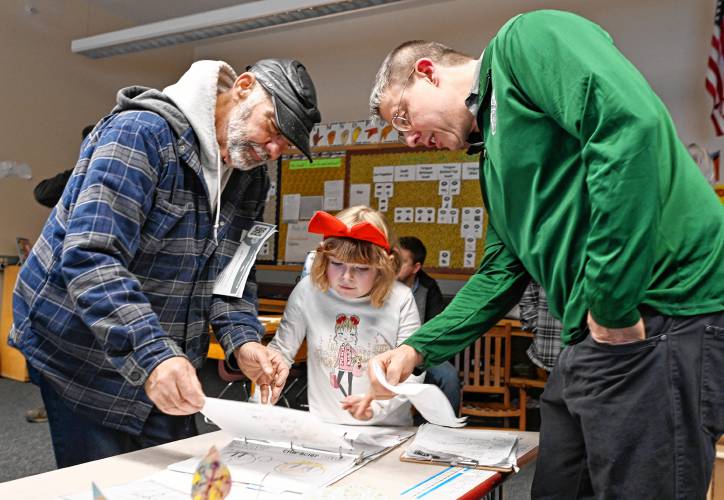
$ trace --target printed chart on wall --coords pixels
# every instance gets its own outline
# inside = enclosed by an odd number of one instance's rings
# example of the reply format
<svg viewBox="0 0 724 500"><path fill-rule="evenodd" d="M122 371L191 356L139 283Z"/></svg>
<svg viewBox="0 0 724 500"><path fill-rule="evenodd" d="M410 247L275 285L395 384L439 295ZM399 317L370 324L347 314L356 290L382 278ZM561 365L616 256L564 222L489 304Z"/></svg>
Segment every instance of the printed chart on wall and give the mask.
<svg viewBox="0 0 724 500"><path fill-rule="evenodd" d="M320 235L311 234L307 232L308 221L317 210L324 210L333 214L344 208L346 164L344 153L331 153L315 157L312 163L302 156L283 157L281 163L280 203L278 261L286 263L303 263L307 253L315 248L321 239Z"/></svg>
<svg viewBox="0 0 724 500"><path fill-rule="evenodd" d="M384 213L398 236L416 236L422 240L427 249L425 268L435 272L473 271L478 265L483 253L486 217L479 186L479 171L477 158L458 151L389 152L382 150L365 152L349 152L349 205L368 205Z"/></svg>
<svg viewBox="0 0 724 500"><path fill-rule="evenodd" d="M277 225L277 189L279 182L278 177L279 169L276 161L267 163L267 170L270 180L270 187L267 193L265 205L265 209L263 213L262 221L271 224ZM263 244L256 258L256 263L273 263L276 250L276 238L268 238Z"/></svg>

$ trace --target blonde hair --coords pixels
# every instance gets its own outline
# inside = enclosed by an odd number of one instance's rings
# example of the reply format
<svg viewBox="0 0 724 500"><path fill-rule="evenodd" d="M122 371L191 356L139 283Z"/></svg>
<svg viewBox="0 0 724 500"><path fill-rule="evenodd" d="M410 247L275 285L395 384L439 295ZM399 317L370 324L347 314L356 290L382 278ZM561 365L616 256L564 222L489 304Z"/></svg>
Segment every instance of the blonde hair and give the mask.
<svg viewBox="0 0 724 500"><path fill-rule="evenodd" d="M335 217L350 227L363 222L369 222L380 230L386 237L391 249L389 255L385 249L370 242L348 238L330 237L321 242L316 254L310 274L311 281L325 293L330 287L326 272L329 264L329 258L333 257L345 262L365 264L376 268L378 272L369 295L373 307L381 307L391 291L401 265L401 258L398 250L396 238L390 230L384 217L381 213L369 207L363 206L355 206L342 210Z"/></svg>

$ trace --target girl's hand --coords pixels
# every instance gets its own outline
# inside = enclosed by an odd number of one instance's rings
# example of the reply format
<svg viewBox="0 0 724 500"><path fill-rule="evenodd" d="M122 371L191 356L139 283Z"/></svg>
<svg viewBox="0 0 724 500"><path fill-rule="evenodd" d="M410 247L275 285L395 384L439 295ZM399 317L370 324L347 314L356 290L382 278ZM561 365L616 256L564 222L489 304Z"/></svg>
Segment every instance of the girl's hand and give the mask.
<svg viewBox="0 0 724 500"><path fill-rule="evenodd" d="M370 420L373 416L373 412L370 405L373 398L368 393L361 396L357 395L351 395L346 397L341 401L342 409L346 410L356 419L365 421Z"/></svg>

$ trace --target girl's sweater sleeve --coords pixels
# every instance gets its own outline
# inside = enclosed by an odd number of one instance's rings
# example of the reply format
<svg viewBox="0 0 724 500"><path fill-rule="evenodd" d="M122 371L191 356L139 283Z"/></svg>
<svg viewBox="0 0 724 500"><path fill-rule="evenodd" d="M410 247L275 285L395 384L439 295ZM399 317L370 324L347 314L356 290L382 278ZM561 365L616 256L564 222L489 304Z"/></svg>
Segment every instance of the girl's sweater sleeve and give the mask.
<svg viewBox="0 0 724 500"><path fill-rule="evenodd" d="M294 363L294 359L306 335L306 323L303 312L303 302L309 288L305 282L300 282L293 290L288 300L279 326L273 339L268 345L268 347L280 352L289 366Z"/></svg>

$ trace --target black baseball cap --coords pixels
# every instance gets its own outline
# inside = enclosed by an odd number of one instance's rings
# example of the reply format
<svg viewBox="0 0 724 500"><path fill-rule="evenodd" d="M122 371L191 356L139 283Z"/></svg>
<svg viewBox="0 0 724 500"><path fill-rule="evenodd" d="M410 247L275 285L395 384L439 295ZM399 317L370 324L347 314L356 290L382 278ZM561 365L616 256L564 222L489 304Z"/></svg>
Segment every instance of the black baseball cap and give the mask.
<svg viewBox="0 0 724 500"><path fill-rule="evenodd" d="M288 59L263 59L247 67L247 71L253 73L260 84L271 95L275 108L276 121L280 132L293 144L303 152L311 160L311 156L309 136L315 124L321 122L321 115L317 107L317 100L315 87L306 69L299 61Z"/></svg>

